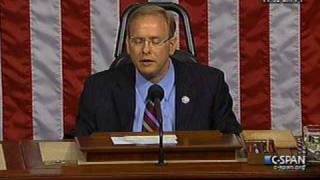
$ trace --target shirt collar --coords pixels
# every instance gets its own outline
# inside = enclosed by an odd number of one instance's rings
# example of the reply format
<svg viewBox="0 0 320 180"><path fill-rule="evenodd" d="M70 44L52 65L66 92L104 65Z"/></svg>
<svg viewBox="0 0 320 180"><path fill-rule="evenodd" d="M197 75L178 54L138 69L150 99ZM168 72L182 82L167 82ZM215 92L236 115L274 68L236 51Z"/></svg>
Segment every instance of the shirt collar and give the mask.
<svg viewBox="0 0 320 180"><path fill-rule="evenodd" d="M159 85L164 89L164 99L166 102L169 98L171 93L174 86L175 76L174 67L172 63L171 59L169 59L169 69L166 75L165 76L158 84ZM139 92L142 97L142 98L146 100L149 87L152 85L153 85L153 83L147 80L141 75L137 69L136 70L136 88Z"/></svg>

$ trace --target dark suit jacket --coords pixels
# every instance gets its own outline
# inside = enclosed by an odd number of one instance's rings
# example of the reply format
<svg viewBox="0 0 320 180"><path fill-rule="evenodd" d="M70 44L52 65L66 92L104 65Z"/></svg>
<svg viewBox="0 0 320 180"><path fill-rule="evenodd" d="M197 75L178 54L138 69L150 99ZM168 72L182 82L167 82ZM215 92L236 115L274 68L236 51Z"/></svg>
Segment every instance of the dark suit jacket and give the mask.
<svg viewBox="0 0 320 180"><path fill-rule="evenodd" d="M175 71L176 99L176 116L175 120L176 126L176 130L211 130L216 129L226 133L241 133L241 128L232 110L232 101L227 84L225 83L223 73L218 69L193 63L184 63L173 60ZM81 136L88 135L94 132L98 132L107 131L107 132L132 131L135 111L135 69L133 64L122 65L122 66L101 72L92 76L87 80L81 97L76 132L76 136ZM181 100L182 96L187 96L191 99L189 103L184 104Z"/></svg>

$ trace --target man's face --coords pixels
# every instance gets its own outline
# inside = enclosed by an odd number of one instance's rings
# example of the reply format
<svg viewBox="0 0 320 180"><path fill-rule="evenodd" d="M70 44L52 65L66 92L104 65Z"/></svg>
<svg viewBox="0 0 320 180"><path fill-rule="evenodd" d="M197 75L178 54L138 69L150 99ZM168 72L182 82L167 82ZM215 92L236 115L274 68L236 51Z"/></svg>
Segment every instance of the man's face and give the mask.
<svg viewBox="0 0 320 180"><path fill-rule="evenodd" d="M169 66L169 55L173 54L176 48L176 41L175 37L169 40L169 28L165 20L165 18L159 15L147 15L139 17L132 22L130 28L130 37L128 37L126 43L127 47L127 51L131 58L134 64L137 69L145 78L154 83L159 82L166 74L168 70Z"/></svg>

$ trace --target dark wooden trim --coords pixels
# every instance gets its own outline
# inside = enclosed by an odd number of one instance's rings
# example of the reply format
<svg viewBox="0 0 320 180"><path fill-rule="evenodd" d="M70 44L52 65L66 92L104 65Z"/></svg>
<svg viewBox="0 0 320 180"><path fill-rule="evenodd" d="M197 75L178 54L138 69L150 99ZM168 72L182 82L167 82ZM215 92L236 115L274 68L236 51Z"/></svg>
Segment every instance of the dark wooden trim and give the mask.
<svg viewBox="0 0 320 180"><path fill-rule="evenodd" d="M2 142L3 153L4 153L6 164L7 170L24 170L26 169L20 146L22 145L18 142L13 142L9 141L7 142Z"/></svg>
<svg viewBox="0 0 320 180"><path fill-rule="evenodd" d="M42 161L41 154L39 146L39 143L36 141L22 141L21 144L21 150L23 155L24 161L25 164L27 169L38 168L43 168L44 166L43 162Z"/></svg>

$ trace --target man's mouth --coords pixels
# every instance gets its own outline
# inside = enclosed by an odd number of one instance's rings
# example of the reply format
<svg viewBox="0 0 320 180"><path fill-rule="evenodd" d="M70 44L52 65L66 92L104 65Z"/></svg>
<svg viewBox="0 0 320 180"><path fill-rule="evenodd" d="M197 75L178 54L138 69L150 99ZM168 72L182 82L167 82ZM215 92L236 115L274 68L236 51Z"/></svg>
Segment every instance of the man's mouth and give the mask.
<svg viewBox="0 0 320 180"><path fill-rule="evenodd" d="M142 65L147 66L148 66L155 62L156 61L154 61L150 59L143 59L139 61L141 62L139 63L142 63Z"/></svg>

